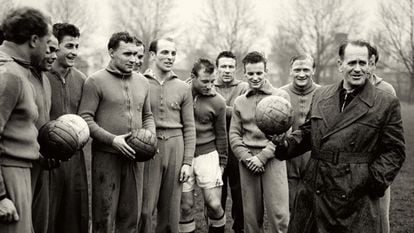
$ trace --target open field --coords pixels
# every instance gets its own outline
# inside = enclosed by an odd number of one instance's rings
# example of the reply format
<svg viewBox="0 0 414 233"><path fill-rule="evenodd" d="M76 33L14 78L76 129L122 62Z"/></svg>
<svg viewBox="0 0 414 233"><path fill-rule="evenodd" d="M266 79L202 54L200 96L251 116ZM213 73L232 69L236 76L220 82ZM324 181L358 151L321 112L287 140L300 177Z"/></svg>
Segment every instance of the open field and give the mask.
<svg viewBox="0 0 414 233"><path fill-rule="evenodd" d="M414 232L414 105L409 105L402 102L402 113L404 126L406 145L406 153L407 157L404 165L400 173L397 177L391 188L391 202L390 215L391 233L410 233ZM203 213L203 204L200 191L196 189L196 211L197 233L208 233L205 223ZM230 213L231 199L228 199L227 210L227 217L226 232L232 232L231 227L233 223ZM88 172L90 174L90 157L90 153L86 153L88 154L87 158ZM90 182L90 175L89 174L88 181Z"/></svg>

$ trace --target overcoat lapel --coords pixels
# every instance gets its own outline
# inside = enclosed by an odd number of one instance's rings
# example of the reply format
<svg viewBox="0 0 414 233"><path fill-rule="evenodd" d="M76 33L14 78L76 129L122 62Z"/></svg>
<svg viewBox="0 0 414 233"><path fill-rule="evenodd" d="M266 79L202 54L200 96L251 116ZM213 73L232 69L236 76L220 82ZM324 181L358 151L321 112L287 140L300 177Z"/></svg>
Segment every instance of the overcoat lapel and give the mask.
<svg viewBox="0 0 414 233"><path fill-rule="evenodd" d="M325 139L331 135L347 127L352 124L366 114L373 105L376 96L372 93L376 90L369 81L367 83L361 93L354 98L344 110L343 112L340 112L339 102L339 91L336 91L326 99L322 100L319 106L324 119L325 119L328 128L325 133L324 131L322 139Z"/></svg>

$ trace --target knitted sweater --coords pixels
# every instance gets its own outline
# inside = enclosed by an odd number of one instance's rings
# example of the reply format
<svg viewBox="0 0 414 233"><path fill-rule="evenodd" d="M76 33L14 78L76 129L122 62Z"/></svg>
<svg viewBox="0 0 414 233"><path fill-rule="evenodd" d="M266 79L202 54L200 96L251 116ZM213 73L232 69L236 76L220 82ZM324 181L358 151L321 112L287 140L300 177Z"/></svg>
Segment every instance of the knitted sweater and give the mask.
<svg viewBox="0 0 414 233"><path fill-rule="evenodd" d="M245 93L248 89L249 87L247 83L239 80L235 79L230 83L228 84L224 83L221 79L216 79L214 83L215 89L217 93L218 93L225 98L227 107L226 108L226 114L228 126L229 128L229 125L233 109L233 105L236 98L241 95Z"/></svg>
<svg viewBox="0 0 414 233"><path fill-rule="evenodd" d="M57 71L52 69L51 71L46 73L51 85L52 91L52 102L50 116L51 120L53 120L64 114L74 114L78 113L78 109L80 102L82 93L82 89L86 78L84 74L75 68L69 68L67 73L62 78Z"/></svg>
<svg viewBox="0 0 414 233"><path fill-rule="evenodd" d="M38 118L36 122L36 126L38 130L39 129L45 124L50 121L51 97L51 88L50 83L44 72L34 71L33 74L32 78L30 80L35 89L36 93L36 97L35 101L38 108L39 117Z"/></svg>
<svg viewBox="0 0 414 233"><path fill-rule="evenodd" d="M23 167L31 167L31 161L39 159L39 145L37 142L37 130L35 124L38 118L38 110L35 101L36 97L36 93L34 88L30 81L32 77L30 62L26 59L18 54L14 48L15 45L5 40L0 47L0 140L0 165ZM3 176L0 168L0 197L6 195L6 191Z"/></svg>
<svg viewBox="0 0 414 233"><path fill-rule="evenodd" d="M294 109L292 131L296 130L301 125L305 122L306 117L309 111L311 102L312 101L312 97L316 89L321 86L312 82L312 84L305 88L301 89L297 87L292 83L286 85L281 87L280 89L285 91L289 94L292 108Z"/></svg>
<svg viewBox="0 0 414 233"><path fill-rule="evenodd" d="M196 148L194 157L217 150L220 160L220 165L226 166L227 162L227 149L228 142L227 142L226 119L226 104L224 98L213 90L208 94L199 94L192 86L192 92L194 100L194 113L196 132Z"/></svg>
<svg viewBox="0 0 414 233"><path fill-rule="evenodd" d="M253 156L249 148L261 149L263 150L256 155L265 165L268 160L274 157L273 155L275 148L274 144L266 138L264 134L257 126L255 120L255 115L257 104L264 98L271 95L280 96L290 101L289 95L285 91L272 87L269 81L265 80L265 82L261 88L257 91L250 89L244 94L236 98L234 105L230 128L229 134L230 144L236 158L240 161Z"/></svg>
<svg viewBox="0 0 414 233"><path fill-rule="evenodd" d="M90 134L93 139L93 144L94 148L112 153L118 153L112 145L115 136L125 134L132 131L134 129L145 128L155 133L155 128L154 121L150 106L149 95L149 85L147 80L141 75L134 72L125 74L106 68L91 75L86 81L83 88L83 93L79 109L79 115L85 119L88 124L90 130Z"/></svg>
<svg viewBox="0 0 414 233"><path fill-rule="evenodd" d="M151 90L150 93L151 109L154 115L154 118L157 131L162 130L175 130L179 129L183 136L184 142L184 157L183 164L191 165L195 150L196 138L192 94L190 86L178 78L174 73L161 84L154 76L153 72L149 68L144 75L149 81Z"/></svg>

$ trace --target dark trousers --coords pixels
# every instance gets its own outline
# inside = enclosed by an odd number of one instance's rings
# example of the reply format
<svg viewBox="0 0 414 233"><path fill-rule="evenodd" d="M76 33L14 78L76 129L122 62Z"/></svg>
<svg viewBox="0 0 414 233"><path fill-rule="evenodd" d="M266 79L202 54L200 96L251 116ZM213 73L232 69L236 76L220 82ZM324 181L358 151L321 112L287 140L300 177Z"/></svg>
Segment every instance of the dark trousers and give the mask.
<svg viewBox="0 0 414 233"><path fill-rule="evenodd" d="M70 233L74 232L79 233L88 233L88 209L88 192L86 168L85 161L85 157L82 151L78 151L69 161L62 162L61 166L51 171L50 182L50 195L49 222L48 233Z"/></svg>
<svg viewBox="0 0 414 233"><path fill-rule="evenodd" d="M222 196L221 202L224 210L226 209L226 205L228 186L230 186L231 195L232 201L232 205L231 214L234 221L232 229L236 232L243 232L244 224L243 208L242 199L240 180L239 163L235 157L231 150L229 150L228 157L228 162L223 174L222 179L223 179Z"/></svg>
<svg viewBox="0 0 414 233"><path fill-rule="evenodd" d="M93 232L100 233L111 233L115 232L130 233L134 233L138 232L138 226L142 208L143 163L136 162L124 159L123 155L116 153L112 153L100 151L92 147L92 216Z"/></svg>
<svg viewBox="0 0 414 233"><path fill-rule="evenodd" d="M32 169L30 170L31 176L31 184L33 196L32 209L32 219L34 231L36 233L47 233L48 228L49 216L50 192L50 171L44 170L38 162L34 161Z"/></svg>

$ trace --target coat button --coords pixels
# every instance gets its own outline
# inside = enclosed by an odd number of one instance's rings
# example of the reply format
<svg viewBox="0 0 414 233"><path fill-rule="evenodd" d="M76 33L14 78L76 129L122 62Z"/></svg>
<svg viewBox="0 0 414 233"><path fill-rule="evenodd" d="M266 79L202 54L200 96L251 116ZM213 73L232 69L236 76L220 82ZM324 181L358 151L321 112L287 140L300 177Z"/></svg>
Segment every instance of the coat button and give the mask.
<svg viewBox="0 0 414 233"><path fill-rule="evenodd" d="M349 167L348 167L345 169L346 173L350 173L350 171L351 171Z"/></svg>
<svg viewBox="0 0 414 233"><path fill-rule="evenodd" d="M342 194L341 197L342 199L346 199L347 198L346 194Z"/></svg>
<svg viewBox="0 0 414 233"><path fill-rule="evenodd" d="M355 145L355 141L350 142L350 145L353 146Z"/></svg>
<svg viewBox="0 0 414 233"><path fill-rule="evenodd" d="M319 190L320 189L316 190L316 194L318 195L322 192Z"/></svg>

